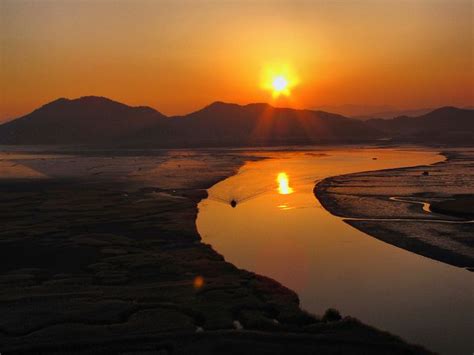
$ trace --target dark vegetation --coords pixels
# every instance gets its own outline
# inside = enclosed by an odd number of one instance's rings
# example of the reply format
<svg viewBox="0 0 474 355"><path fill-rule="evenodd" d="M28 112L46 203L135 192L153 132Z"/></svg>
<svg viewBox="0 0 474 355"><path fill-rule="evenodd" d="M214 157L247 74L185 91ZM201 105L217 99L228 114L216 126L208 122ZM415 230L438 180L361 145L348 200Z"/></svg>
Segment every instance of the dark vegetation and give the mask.
<svg viewBox="0 0 474 355"><path fill-rule="evenodd" d="M342 318L339 312L339 311L336 310L332 308L329 308L325 313L322 318L322 321L325 322L333 322L341 320Z"/></svg>

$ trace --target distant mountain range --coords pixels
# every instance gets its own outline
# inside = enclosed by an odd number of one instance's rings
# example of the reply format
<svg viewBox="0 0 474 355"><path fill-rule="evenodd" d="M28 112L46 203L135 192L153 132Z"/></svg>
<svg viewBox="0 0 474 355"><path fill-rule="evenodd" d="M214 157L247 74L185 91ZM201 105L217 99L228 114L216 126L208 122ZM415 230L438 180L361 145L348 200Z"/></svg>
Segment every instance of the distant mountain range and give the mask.
<svg viewBox="0 0 474 355"><path fill-rule="evenodd" d="M345 105L328 105L315 107L315 109L340 114L345 116L362 120L367 120L373 118L381 118L388 119L400 116L417 116L428 113L434 109L430 108L410 109L403 110L389 105L377 105L379 106L371 105L343 104Z"/></svg>
<svg viewBox="0 0 474 355"><path fill-rule="evenodd" d="M264 103L241 105L220 102L216 102L200 110L184 116L168 117L149 107L132 107L101 97L88 96L72 100L62 98L45 105L29 114L4 124L0 126L0 144L57 144L129 146L175 148L180 147L208 147L343 143L366 143L389 138L397 141L455 143L474 144L474 123L473 110L445 107L417 117L399 117L389 120L371 119L364 122L356 119L322 111L276 108Z"/></svg>
<svg viewBox="0 0 474 355"><path fill-rule="evenodd" d="M378 111L370 113L363 115L350 116L361 120L366 120L374 118L391 119L396 117L405 116L414 117L426 114L434 110L433 108L420 108L418 109L407 109L405 110L395 109L387 111Z"/></svg>
<svg viewBox="0 0 474 355"><path fill-rule="evenodd" d="M425 108L403 109L387 105L382 105L378 106L370 105L345 104L343 105L339 105L331 106L329 105L316 107L315 109L340 114L349 117L364 120L368 120L374 118L390 119L402 116L407 116L414 117L424 115L436 109L434 108ZM473 109L473 107L461 107L467 109Z"/></svg>
<svg viewBox="0 0 474 355"><path fill-rule="evenodd" d="M398 141L413 142L439 143L460 144L474 144L474 110L470 109L461 109L454 107L443 107L420 116L414 117L402 116L387 120L381 119L372 119L365 122L368 125L378 130L384 134Z"/></svg>

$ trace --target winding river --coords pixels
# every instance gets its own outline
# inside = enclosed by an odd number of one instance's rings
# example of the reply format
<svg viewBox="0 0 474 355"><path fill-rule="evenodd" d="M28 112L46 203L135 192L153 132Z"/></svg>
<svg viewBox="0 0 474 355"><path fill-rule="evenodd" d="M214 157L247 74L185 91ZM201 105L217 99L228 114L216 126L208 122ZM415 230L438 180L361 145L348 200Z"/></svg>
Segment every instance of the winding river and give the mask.
<svg viewBox="0 0 474 355"><path fill-rule="evenodd" d="M340 218L332 215L323 208L313 193L314 183L327 177L362 171L431 164L445 159L439 153L422 150L361 149L340 149L306 152L265 152L252 154L271 158L247 163L235 175L214 185L209 191L209 198L200 203L197 224L200 235L230 262L237 266L272 278L297 292L303 308L313 313L321 314L329 307L337 308L344 315L351 315L369 324L401 336L409 342L421 344L434 351L444 354L471 354L473 349L472 331L474 327L473 278L469 271L426 258L383 242L351 227ZM233 200L236 204L235 208L229 203Z"/></svg>

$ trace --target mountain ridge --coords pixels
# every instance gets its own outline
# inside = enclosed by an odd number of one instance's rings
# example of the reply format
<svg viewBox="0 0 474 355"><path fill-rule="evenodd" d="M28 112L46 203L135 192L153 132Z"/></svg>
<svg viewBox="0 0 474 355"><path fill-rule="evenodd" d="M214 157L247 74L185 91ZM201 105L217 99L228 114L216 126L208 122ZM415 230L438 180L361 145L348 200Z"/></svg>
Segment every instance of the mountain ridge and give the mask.
<svg viewBox="0 0 474 355"><path fill-rule="evenodd" d="M365 122L367 124L378 130L387 134L391 134L394 139L401 141L420 141L429 143L474 144L474 110L459 108L452 106L443 106L423 115L417 117L401 116L389 120L379 119L372 119Z"/></svg>
<svg viewBox="0 0 474 355"><path fill-rule="evenodd" d="M92 96L86 96L75 99L59 98L48 103L21 117L0 125L0 144L92 144L100 140L104 142L110 142L121 138L127 132L139 130L151 125L157 121L167 117L154 109L146 106L133 107L104 97Z"/></svg>
<svg viewBox="0 0 474 355"><path fill-rule="evenodd" d="M446 106L417 117L402 116L391 119L371 119L364 121L325 111L272 106L267 103L258 103L240 104L215 101L200 109L185 115L175 116L166 116L153 108L146 106L130 106L101 96L84 96L76 99L60 98L45 104L28 114L16 119L0 125L0 144L78 144L128 146L148 146L168 148L230 146L294 145L336 143L362 143L375 142L382 138L390 138L397 142L449 142L457 140L470 143L474 134L473 110Z"/></svg>

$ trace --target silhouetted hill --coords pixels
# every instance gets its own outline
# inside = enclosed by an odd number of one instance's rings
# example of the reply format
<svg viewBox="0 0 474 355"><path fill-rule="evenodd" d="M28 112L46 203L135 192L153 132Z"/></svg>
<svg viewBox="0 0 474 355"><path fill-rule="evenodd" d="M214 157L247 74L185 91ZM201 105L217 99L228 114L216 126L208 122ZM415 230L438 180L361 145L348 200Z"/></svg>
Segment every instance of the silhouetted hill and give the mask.
<svg viewBox="0 0 474 355"><path fill-rule="evenodd" d="M398 117L390 120L372 119L365 122L335 114L319 111L284 108L276 108L264 103L257 103L245 105L217 102L184 116L168 117L149 107L132 107L101 97L88 96L73 100L59 99L43 106L29 114L0 126L0 144L78 144L175 148L184 147L251 146L338 143L369 143L383 137L389 137L400 142L427 143L473 143L474 131L473 110L444 107L418 117Z"/></svg>
<svg viewBox="0 0 474 355"><path fill-rule="evenodd" d="M322 111L334 113L361 120L367 120L375 118L391 119L396 117L405 116L410 116L412 117L426 114L434 110L433 108L402 109L387 105L367 105L347 104L342 105L336 105L332 106L328 105L315 107L315 110L322 110Z"/></svg>
<svg viewBox="0 0 474 355"><path fill-rule="evenodd" d="M384 111L376 112L366 115L350 116L361 120L367 120L376 118L389 119L404 116L415 117L419 116L424 115L434 110L433 108L421 108L417 109L396 110L388 111Z"/></svg>
<svg viewBox="0 0 474 355"><path fill-rule="evenodd" d="M166 143L167 146L173 146L176 142L180 142L182 146L231 146L304 144L332 142L358 142L372 140L379 137L377 130L367 126L356 120L320 111L300 110L285 108L276 108L264 103L241 105L220 102L216 102L208 106L185 116L175 117L169 120L165 129L161 124L155 129L149 129L136 135L132 140L136 144L143 144L152 145L156 142Z"/></svg>
<svg viewBox="0 0 474 355"><path fill-rule="evenodd" d="M349 104L345 104L341 105L323 105L312 108L315 110L334 113L346 116L356 118L362 117L383 118L387 117L378 115L378 113L385 112L392 112L398 110L398 109L392 106L386 105L371 105Z"/></svg>
<svg viewBox="0 0 474 355"><path fill-rule="evenodd" d="M0 144L97 144L117 142L134 132L156 124L158 122L166 117L150 107L132 107L101 97L88 96L72 100L61 98L45 105L29 114L0 126Z"/></svg>
<svg viewBox="0 0 474 355"><path fill-rule="evenodd" d="M414 142L431 143L474 144L474 110L456 108L454 107L443 107L418 117L412 117L402 116L390 120L374 119L366 121L368 125L379 130L389 136L397 140Z"/></svg>

